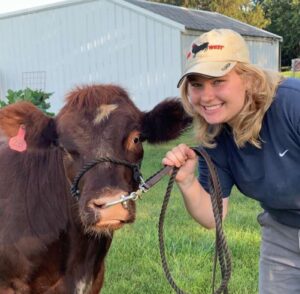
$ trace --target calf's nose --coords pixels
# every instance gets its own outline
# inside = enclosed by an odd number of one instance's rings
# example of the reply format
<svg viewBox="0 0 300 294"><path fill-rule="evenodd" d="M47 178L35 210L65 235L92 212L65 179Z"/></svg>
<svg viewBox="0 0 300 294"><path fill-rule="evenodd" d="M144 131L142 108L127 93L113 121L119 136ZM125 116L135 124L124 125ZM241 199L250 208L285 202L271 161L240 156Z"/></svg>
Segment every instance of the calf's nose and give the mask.
<svg viewBox="0 0 300 294"><path fill-rule="evenodd" d="M120 199L122 195L126 195L127 193L122 191L122 192L115 194L116 195L103 196L99 198L93 199L88 203L88 206L93 210L95 214L99 216L99 219L97 223L97 226L101 226L119 223L123 223L129 221L130 215L129 210L120 203L118 203L112 206L106 207L105 208L106 203L119 200Z"/></svg>

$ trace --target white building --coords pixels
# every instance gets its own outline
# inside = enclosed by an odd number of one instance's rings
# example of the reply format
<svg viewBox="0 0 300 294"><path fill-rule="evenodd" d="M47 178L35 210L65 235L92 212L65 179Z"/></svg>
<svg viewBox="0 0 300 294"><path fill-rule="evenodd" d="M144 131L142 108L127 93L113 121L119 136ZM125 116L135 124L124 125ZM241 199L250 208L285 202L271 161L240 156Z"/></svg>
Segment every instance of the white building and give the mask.
<svg viewBox="0 0 300 294"><path fill-rule="evenodd" d="M201 33L216 28L231 28L242 34L248 43L252 61L264 67L277 70L280 64L279 45L281 37L217 13L198 10L190 10L179 7L137 0L71 0L15 13L0 15L0 98L4 98L8 89L18 90L28 87L54 93L51 97L52 111L56 111L62 106L64 95L77 85L89 83L117 83L126 88L137 105L144 110L149 109L159 101L166 97L178 95L177 82L183 70L183 63L187 48L192 40Z"/></svg>

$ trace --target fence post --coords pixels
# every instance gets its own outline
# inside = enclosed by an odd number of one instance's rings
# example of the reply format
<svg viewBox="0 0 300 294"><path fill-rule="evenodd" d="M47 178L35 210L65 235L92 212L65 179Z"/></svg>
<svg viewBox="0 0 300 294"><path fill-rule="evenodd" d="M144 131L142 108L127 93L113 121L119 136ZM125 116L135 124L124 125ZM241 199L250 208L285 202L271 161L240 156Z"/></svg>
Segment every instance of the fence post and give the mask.
<svg viewBox="0 0 300 294"><path fill-rule="evenodd" d="M297 59L292 59L292 63L291 67L292 69L294 79L295 77L295 73L299 71L300 71L300 58L295 58Z"/></svg>

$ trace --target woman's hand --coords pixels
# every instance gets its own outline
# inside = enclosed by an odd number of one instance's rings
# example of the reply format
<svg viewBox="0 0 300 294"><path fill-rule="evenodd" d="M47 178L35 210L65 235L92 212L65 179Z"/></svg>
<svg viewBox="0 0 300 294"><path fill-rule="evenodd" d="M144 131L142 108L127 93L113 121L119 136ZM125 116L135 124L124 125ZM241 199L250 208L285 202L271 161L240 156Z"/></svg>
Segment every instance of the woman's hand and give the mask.
<svg viewBox="0 0 300 294"><path fill-rule="evenodd" d="M197 179L195 173L195 169L197 165L197 156L195 152L185 144L181 144L166 153L166 154L162 161L163 165L174 166L180 168L176 176L176 180L179 188L183 196L186 208L193 218L200 224L206 228L210 229L215 227L215 221L210 196L201 185ZM223 220L227 214L228 198L223 198Z"/></svg>
<svg viewBox="0 0 300 294"><path fill-rule="evenodd" d="M195 174L195 170L197 163L197 156L194 151L185 144L181 144L168 151L162 161L163 165L174 166L180 168L176 176L176 180L178 184L184 186L191 185L196 178Z"/></svg>

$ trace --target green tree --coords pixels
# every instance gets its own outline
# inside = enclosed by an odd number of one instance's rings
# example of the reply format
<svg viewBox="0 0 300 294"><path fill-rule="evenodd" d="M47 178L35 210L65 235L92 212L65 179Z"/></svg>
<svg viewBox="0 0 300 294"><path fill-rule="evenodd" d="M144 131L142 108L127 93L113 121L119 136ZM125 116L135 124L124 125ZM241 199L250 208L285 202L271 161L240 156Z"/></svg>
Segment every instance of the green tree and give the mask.
<svg viewBox="0 0 300 294"><path fill-rule="evenodd" d="M300 57L300 0L265 0L263 3L263 7L268 18L270 18L271 22L267 27L267 30L279 35L283 36L283 42L281 47L282 65L285 66L291 66L291 59L298 57Z"/></svg>
<svg viewBox="0 0 300 294"><path fill-rule="evenodd" d="M32 103L48 115L55 115L52 113L47 111L50 107L50 103L47 102L47 101L53 93L46 93L40 90L33 90L29 88L24 89L26 90L22 90L14 91L10 89L9 89L6 96L7 102L0 100L0 108L10 104L12 104L19 101L28 101Z"/></svg>
<svg viewBox="0 0 300 294"><path fill-rule="evenodd" d="M266 19L265 13L262 7L262 4L257 1L256 2L249 0L212 0L210 4L210 10L215 11L221 14L223 14L241 21L259 28L264 28L271 22L267 17Z"/></svg>

